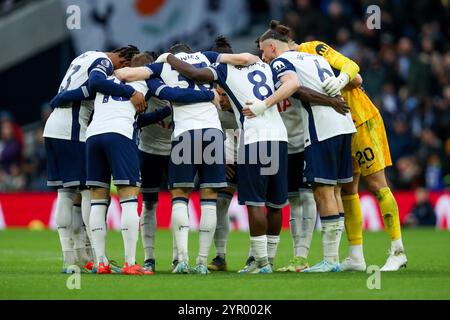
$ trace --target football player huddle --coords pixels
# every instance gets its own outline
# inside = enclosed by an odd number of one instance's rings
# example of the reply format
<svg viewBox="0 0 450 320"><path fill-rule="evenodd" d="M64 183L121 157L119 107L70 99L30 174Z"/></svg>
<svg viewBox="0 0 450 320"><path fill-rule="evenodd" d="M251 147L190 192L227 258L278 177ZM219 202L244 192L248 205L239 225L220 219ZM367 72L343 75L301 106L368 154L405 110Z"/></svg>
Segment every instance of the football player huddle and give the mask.
<svg viewBox="0 0 450 320"><path fill-rule="evenodd" d="M239 273L263 274L277 272L330 272L366 270L362 241L362 215L357 186L361 175L379 203L385 227L391 241L388 258L381 271L395 271L406 265L407 261L402 242L397 203L388 186L384 171L391 163L388 143L381 115L364 92L358 65L319 40L298 44L293 41L290 29L273 20L267 29L256 41L262 57L246 53L234 53L228 39L218 36L209 51L196 51L179 42L159 56L131 45L109 52L87 51L73 60L51 105L53 110L45 126L44 135L48 158L48 185L57 189L56 222L63 255L63 272L71 273L74 264L89 272L104 274L153 275L156 269L155 253L156 213L160 188L167 188L171 196L171 222L173 238L172 272L206 274L212 271L227 271L227 241L229 233L229 207L235 191L240 205L245 205L248 211L250 247L246 262ZM120 266L109 260L106 251L106 214L110 202L111 182L116 186L122 209L121 230L124 246L124 264ZM199 188L201 213L199 232L199 248L195 263L189 263L188 242L190 225L188 211L189 195L195 188ZM293 247L293 258L287 266L273 269L282 225L282 208L290 204L290 225ZM321 222L323 258L321 262L309 266L308 255L318 214ZM344 227L349 244L349 256L339 262L339 246ZM142 266L136 262L136 248L140 229L145 257ZM208 255L214 241L216 256L208 264ZM141 191L143 200L142 213L138 214L138 198Z"/></svg>

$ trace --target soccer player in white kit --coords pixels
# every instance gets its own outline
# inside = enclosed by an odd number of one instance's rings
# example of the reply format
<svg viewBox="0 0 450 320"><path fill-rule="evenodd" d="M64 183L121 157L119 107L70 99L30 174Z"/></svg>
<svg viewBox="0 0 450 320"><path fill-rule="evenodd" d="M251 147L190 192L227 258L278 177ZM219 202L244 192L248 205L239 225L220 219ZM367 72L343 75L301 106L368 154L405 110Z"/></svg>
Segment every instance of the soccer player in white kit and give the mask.
<svg viewBox="0 0 450 320"><path fill-rule="evenodd" d="M53 110L45 125L44 133L47 156L47 162L48 186L56 188L58 192L56 208L56 223L63 253L64 266L62 272L73 272L67 267L77 263L89 269L93 268L92 255L88 256L84 252L87 243L89 248L90 233L88 228L90 207L90 194L85 185L86 176L85 159L85 132L94 107L91 97L97 90L110 90L110 87L102 88L106 75L112 74L113 69L128 65L133 55L140 51L134 46L128 46L109 52L88 51L79 56L72 61L60 85L59 92L51 102ZM133 94L132 88L122 85L113 85L121 95L128 96ZM136 95L133 99L137 104L145 102L143 95ZM77 258L73 252L73 244L77 253ZM87 240L84 233L85 225L87 232Z"/></svg>
<svg viewBox="0 0 450 320"><path fill-rule="evenodd" d="M190 79L209 82L213 80L225 90L230 99L241 132L238 150L238 200L241 205L246 205L249 212L250 232L250 242L256 260L255 268L243 270L247 273L256 273L265 274L273 272L271 263L276 253L282 221L281 210L287 203L287 132L282 120L276 108L272 108L263 117L252 119L246 119L241 112L245 102L251 99L263 99L267 96L271 95L274 89L271 70L269 66L261 61L258 57L246 54L220 54L208 52L210 61L218 62L208 67L196 70L173 55L166 56L167 61L175 68ZM247 67L230 65L225 62L233 63L237 65L248 64ZM263 211L266 207L268 212L267 219Z"/></svg>
<svg viewBox="0 0 450 320"><path fill-rule="evenodd" d="M350 182L352 178L351 145L351 134L356 131L350 115L341 115L324 106L316 105L312 107L309 103L303 103L302 116L303 120L306 125L305 132L305 174L304 181L312 184L322 223L322 235L324 260L318 264L301 271L304 272L336 272L340 270L338 249L343 228L343 218L340 214L343 210L339 184ZM278 89L273 95L264 101L255 100L253 104L249 105L245 113L251 116L263 114L273 105L292 95L301 84L323 93L322 82L329 76L333 76L332 69L326 60L320 56L289 51L288 35L269 29L259 38L264 59L271 62L271 67L278 81L277 85Z"/></svg>
<svg viewBox="0 0 450 320"><path fill-rule="evenodd" d="M223 135L216 107L213 103L173 104L173 116L174 128L172 139L171 157L169 163L169 186L172 198L172 227L178 252L178 262L173 271L175 273L188 273L192 270L189 266L188 247L189 220L188 213L188 197L194 185L195 176L198 172L200 184L201 210L200 233L200 246L195 273L207 274L207 258L213 237L216 224L216 202L218 189L226 186L223 144ZM142 68L127 68L116 73L123 80L129 81L159 77L168 85L194 89L200 91L208 90L212 88L211 84L197 85L185 78L167 64L154 63ZM202 53L194 53L187 45L179 44L172 47L170 51L176 54L189 63L200 66L206 66L210 63Z"/></svg>

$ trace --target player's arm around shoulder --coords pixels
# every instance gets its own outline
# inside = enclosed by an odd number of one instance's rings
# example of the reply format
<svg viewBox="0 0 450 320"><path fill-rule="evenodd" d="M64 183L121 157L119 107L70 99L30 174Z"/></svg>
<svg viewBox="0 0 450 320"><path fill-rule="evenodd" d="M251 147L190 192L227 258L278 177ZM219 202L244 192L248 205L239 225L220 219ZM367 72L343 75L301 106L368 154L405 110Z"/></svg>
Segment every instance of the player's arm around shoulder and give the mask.
<svg viewBox="0 0 450 320"><path fill-rule="evenodd" d="M114 75L121 81L129 82L143 80L149 79L152 74L152 72L150 68L146 66L142 67L126 67L119 69L114 72Z"/></svg>
<svg viewBox="0 0 450 320"><path fill-rule="evenodd" d="M168 54L165 59L165 61L181 74L189 79L197 82L208 83L215 81L213 72L207 68L197 68L190 64L178 58L172 54Z"/></svg>
<svg viewBox="0 0 450 320"><path fill-rule="evenodd" d="M263 101L259 100L253 101L248 102L243 109L243 114L250 118L263 114L265 110L288 98L294 94L300 87L300 81L294 68L288 61L275 59L272 63L271 66L276 78L281 84L279 88L271 95Z"/></svg>
<svg viewBox="0 0 450 320"><path fill-rule="evenodd" d="M339 94L340 90L341 90L354 80L360 69L358 65L354 61L343 55L324 42L318 41L310 41L298 45L296 50L300 52L305 52L319 55L325 58L330 65L335 69L341 71L338 77L330 77L325 80L322 85L327 94L334 96ZM351 85L357 85L359 79Z"/></svg>
<svg viewBox="0 0 450 320"><path fill-rule="evenodd" d="M217 62L228 64L245 66L253 64L257 62L260 62L261 60L258 56L248 53L240 53L238 54L221 54L218 59L219 61Z"/></svg>

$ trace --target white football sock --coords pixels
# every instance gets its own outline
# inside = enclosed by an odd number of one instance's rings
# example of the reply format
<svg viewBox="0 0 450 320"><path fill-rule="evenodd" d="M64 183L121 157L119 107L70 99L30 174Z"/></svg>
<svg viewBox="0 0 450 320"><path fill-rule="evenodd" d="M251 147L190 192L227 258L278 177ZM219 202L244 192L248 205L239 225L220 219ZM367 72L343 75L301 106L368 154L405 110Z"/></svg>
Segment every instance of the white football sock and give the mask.
<svg viewBox="0 0 450 320"><path fill-rule="evenodd" d="M295 255L302 257L307 258L308 256L313 234L315 228L317 217L317 209L315 200L312 192L302 190L300 194L300 204L302 208L302 216L300 226L300 237L298 245Z"/></svg>
<svg viewBox="0 0 450 320"><path fill-rule="evenodd" d="M268 259L271 264L272 264L274 263L274 259L276 255L278 245L280 241L280 236L274 235L267 235L267 249Z"/></svg>
<svg viewBox="0 0 450 320"><path fill-rule="evenodd" d="M56 210L55 214L56 224L60 241L63 254L64 265L69 266L75 264L75 254L73 248L72 233L71 229L72 219L72 211L73 203L76 192L74 189L63 188L58 190L57 201L55 210Z"/></svg>
<svg viewBox="0 0 450 320"><path fill-rule="evenodd" d="M145 256L145 260L151 259L155 259L154 252L154 247L156 232L157 223L156 216L157 202L143 202L143 208L141 216L141 234L144 251Z"/></svg>
<svg viewBox="0 0 450 320"><path fill-rule="evenodd" d="M290 218L289 222L294 252L294 256L300 256L300 242L301 232L302 212L302 208L300 204L300 198L298 194L294 195L289 195L290 211Z"/></svg>
<svg viewBox="0 0 450 320"><path fill-rule="evenodd" d="M125 256L124 260L130 267L136 263L136 247L139 235L139 216L137 211L138 205L138 201L136 197L130 197L132 198L121 199L120 203L122 208L121 227L122 239L123 237Z"/></svg>
<svg viewBox="0 0 450 320"><path fill-rule="evenodd" d="M199 228L199 252L196 263L206 265L207 263L207 259L214 236L215 231L217 222L217 204L216 200L205 199L201 201L201 216Z"/></svg>
<svg viewBox="0 0 450 320"><path fill-rule="evenodd" d="M342 219L338 214L334 216L323 217L321 218L322 228L322 236L323 252L324 260L334 264L339 262L339 247L341 235L343 230L343 226Z"/></svg>
<svg viewBox="0 0 450 320"><path fill-rule="evenodd" d="M233 196L229 194L219 193L219 196L217 200L217 224L214 236L214 240L216 252L216 255L222 258L225 258L226 252L226 247L229 231L230 230L228 210Z"/></svg>
<svg viewBox="0 0 450 320"><path fill-rule="evenodd" d="M180 262L184 261L184 262L188 263L189 259L188 254L188 240L190 221L189 223L188 208L188 199L184 198L175 198L172 202L172 226L173 232L175 236L176 244L178 252L178 261Z"/></svg>
<svg viewBox="0 0 450 320"><path fill-rule="evenodd" d="M97 260L96 262L98 266L102 262L106 265L110 264L106 256L106 238L107 232L106 217L109 201L108 199L102 199L100 200L91 200L91 210L89 220L89 224L91 232L91 239Z"/></svg>
<svg viewBox="0 0 450 320"><path fill-rule="evenodd" d="M358 261L364 261L363 249L363 245L361 244L357 245L350 245L349 248L349 255L351 259Z"/></svg>
<svg viewBox="0 0 450 320"><path fill-rule="evenodd" d="M255 260L259 268L263 267L269 263L268 259L267 244L267 237L266 235L263 235L259 236L255 236L257 237L250 236L250 245L251 245Z"/></svg>
<svg viewBox="0 0 450 320"><path fill-rule="evenodd" d="M177 260L178 262L178 250L175 237L175 234L176 233L172 232L172 261L173 261Z"/></svg>
<svg viewBox="0 0 450 320"><path fill-rule="evenodd" d="M89 256L89 260L94 261L95 259L93 250L91 244L91 232L89 226L89 219L91 207L91 201L90 190L86 189L80 191L82 199L81 205L81 209L82 217L86 233L85 237L87 238L85 239L86 245L86 249Z"/></svg>
<svg viewBox="0 0 450 320"><path fill-rule="evenodd" d="M248 257L252 257L254 258L255 256L254 249L251 244L250 242L250 245Z"/></svg>

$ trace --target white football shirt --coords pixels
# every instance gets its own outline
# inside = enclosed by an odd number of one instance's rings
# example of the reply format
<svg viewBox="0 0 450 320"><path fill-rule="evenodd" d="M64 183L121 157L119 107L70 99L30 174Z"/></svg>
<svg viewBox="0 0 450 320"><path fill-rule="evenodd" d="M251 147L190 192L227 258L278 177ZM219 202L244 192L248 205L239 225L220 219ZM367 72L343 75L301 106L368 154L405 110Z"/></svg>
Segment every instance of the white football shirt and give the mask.
<svg viewBox="0 0 450 320"><path fill-rule="evenodd" d="M87 139L92 136L105 133L117 133L123 135L132 140L136 140L137 136L136 116L136 112L135 108L129 99L125 98L106 95L98 92L95 99L94 106L94 113L93 118L87 129L86 134ZM144 80L126 83L131 86L136 90L140 92L145 96L149 88ZM112 80L117 83L121 83L118 79L113 76L108 78L108 80Z"/></svg>
<svg viewBox="0 0 450 320"><path fill-rule="evenodd" d="M217 110L213 103L209 102L204 102L200 103L184 104L177 103L173 103L173 118L174 130L173 134L175 138L186 131L198 129L215 128L221 130L221 126ZM154 63L146 66L150 69L151 77L159 77L163 80L165 84L172 87L189 88L197 90L211 90L212 84L197 84L181 75L167 63ZM177 53L176 57L198 68L206 67L210 64L209 60L200 52L194 53Z"/></svg>
<svg viewBox="0 0 450 320"><path fill-rule="evenodd" d="M76 141L86 141L86 131L94 106L94 100L84 100L80 102L74 102L71 106L55 108L50 115L46 123L43 136L45 137ZM101 71L107 75L111 75L113 71L113 66L111 61L104 52L88 51L73 60L60 85L59 92L66 90L72 90L82 88L86 98L90 96L87 87L87 83L89 76L89 72L93 70Z"/></svg>
<svg viewBox="0 0 450 320"><path fill-rule="evenodd" d="M271 69L269 65L262 62L258 62L249 66L235 66L222 63L214 64L209 67L213 72L215 80L226 92L230 100L239 127L244 135L244 145L262 141L288 141L287 131L278 110L275 106L269 108L261 115L250 119L242 115L242 110L246 102L257 99L263 100L271 95L274 90L273 77Z"/></svg>
<svg viewBox="0 0 450 320"><path fill-rule="evenodd" d="M295 51L287 51L271 62L272 69L278 81L284 74L291 72L296 73L302 85L321 93L326 94L322 87L322 82L328 77L334 75L331 67L324 57ZM308 103L303 103L302 114L302 118L305 125L305 147L313 143L327 139L338 135L354 133L356 130L350 113L343 115L339 114L332 108L328 106L316 105L312 105ZM277 82L276 84L277 88L281 83Z"/></svg>

